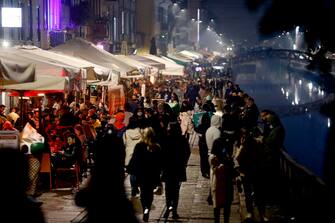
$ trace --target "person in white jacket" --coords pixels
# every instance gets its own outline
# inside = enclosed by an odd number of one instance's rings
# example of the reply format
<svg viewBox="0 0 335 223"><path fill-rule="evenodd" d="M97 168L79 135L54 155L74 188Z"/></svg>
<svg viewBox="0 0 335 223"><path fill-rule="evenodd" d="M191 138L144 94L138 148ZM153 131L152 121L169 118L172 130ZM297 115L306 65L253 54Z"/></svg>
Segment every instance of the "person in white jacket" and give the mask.
<svg viewBox="0 0 335 223"><path fill-rule="evenodd" d="M221 132L220 128L221 128L222 119L221 117L217 115L213 115L211 118L211 126L207 129L206 134L206 142L208 150L208 154L210 157L214 141L219 138L220 138ZM209 195L207 199L208 204L212 205L213 203L212 198L211 191L210 189ZM211 170L210 170L211 172L213 171Z"/></svg>
<svg viewBox="0 0 335 223"><path fill-rule="evenodd" d="M192 135L194 132L194 125L192 120L193 118L193 113L191 105L186 101L183 101L181 107L179 115L181 129L182 131L182 135L189 139L190 135Z"/></svg>
<svg viewBox="0 0 335 223"><path fill-rule="evenodd" d="M141 141L142 136L141 134L141 130L137 122L134 118L130 118L129 123L127 127L127 129L123 135L123 140L125 147L125 167L127 172L127 167L132 156L134 151L134 149L137 143ZM129 176L131 188L131 194L132 196L136 196L139 192L138 186L136 182L136 178L133 174Z"/></svg>
<svg viewBox="0 0 335 223"><path fill-rule="evenodd" d="M221 133L220 129L221 127L222 120L220 116L216 115L213 115L211 118L211 126L207 129L206 134L206 143L208 148L208 152L210 155L213 145L214 141L220 137Z"/></svg>

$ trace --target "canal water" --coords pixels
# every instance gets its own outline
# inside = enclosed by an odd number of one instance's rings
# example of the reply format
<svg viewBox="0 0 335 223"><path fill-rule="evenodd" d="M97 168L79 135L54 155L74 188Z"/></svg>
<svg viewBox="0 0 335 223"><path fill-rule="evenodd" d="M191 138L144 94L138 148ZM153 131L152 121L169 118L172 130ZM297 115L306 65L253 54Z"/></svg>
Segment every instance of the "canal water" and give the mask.
<svg viewBox="0 0 335 223"><path fill-rule="evenodd" d="M240 88L254 98L259 109L270 109L275 111L280 117L285 128L286 133L285 144L285 148L291 157L322 179L324 179L324 165L326 161L327 145L327 141L332 123L331 118L319 110L324 104L329 101L333 94L333 78L330 76L324 76L304 69L304 67L294 63L290 63L286 60L274 59L267 59L235 67L236 72L234 78L236 83L240 85Z"/></svg>

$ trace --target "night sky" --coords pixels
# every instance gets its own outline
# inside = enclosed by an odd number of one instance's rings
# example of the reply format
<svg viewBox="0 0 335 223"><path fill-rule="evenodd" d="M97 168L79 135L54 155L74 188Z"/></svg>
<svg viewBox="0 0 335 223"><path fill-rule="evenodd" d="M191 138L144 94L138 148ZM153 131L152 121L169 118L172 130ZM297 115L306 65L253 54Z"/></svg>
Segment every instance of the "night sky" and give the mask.
<svg viewBox="0 0 335 223"><path fill-rule="evenodd" d="M250 43L258 40L259 36L257 28L258 21L262 13L260 12L250 12L246 7L245 0L207 0L203 2L203 6L209 10L211 15L215 18L215 24L217 31L223 33L224 37L231 39L235 42L240 42L246 40Z"/></svg>

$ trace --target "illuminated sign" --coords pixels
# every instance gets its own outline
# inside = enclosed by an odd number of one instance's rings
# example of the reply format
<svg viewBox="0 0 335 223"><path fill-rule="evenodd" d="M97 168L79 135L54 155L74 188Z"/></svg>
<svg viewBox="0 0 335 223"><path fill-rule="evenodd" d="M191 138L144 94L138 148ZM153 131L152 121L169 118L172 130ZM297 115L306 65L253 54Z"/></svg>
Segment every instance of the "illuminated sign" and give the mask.
<svg viewBox="0 0 335 223"><path fill-rule="evenodd" d="M18 27L18 28L22 27L22 12L21 8L14 8L2 7L1 11L2 15L1 21L2 25L2 27Z"/></svg>
<svg viewBox="0 0 335 223"><path fill-rule="evenodd" d="M48 30L56 30L61 29L60 19L61 15L61 0L48 0L48 10L47 8L48 14L47 12L48 20Z"/></svg>

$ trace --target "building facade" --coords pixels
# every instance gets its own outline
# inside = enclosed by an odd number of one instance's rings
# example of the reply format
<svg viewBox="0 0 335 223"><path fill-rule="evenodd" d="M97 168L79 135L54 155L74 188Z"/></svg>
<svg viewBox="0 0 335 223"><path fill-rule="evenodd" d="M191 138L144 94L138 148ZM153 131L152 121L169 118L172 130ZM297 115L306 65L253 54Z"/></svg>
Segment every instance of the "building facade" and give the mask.
<svg viewBox="0 0 335 223"><path fill-rule="evenodd" d="M46 49L55 46L64 42L68 39L78 36L86 39L95 43L102 43L106 50L116 53L121 51L121 45L122 41L126 41L130 48L134 46L136 38L136 0L9 0L4 0L0 2L1 7L10 7L21 8L22 14L22 27L1 27L0 32L0 39L11 42L12 45L19 44L31 44ZM0 10L0 18L2 16Z"/></svg>
<svg viewBox="0 0 335 223"><path fill-rule="evenodd" d="M49 48L50 43L57 41L64 41L66 38L66 32L59 33L60 31L69 29L70 23L70 6L71 2L67 0L13 0L9 1L5 0L0 3L2 8L8 7L11 8L21 8L22 23L21 27L1 27L0 34L0 38L4 41L8 41L12 44L30 44L45 48ZM2 18L2 15L0 11L2 21L7 18ZM51 39L49 38L51 33Z"/></svg>
<svg viewBox="0 0 335 223"><path fill-rule="evenodd" d="M136 26L137 30L136 37L136 44L139 52L142 53L149 53L150 49L151 43L152 38L155 37L155 23L156 15L155 17L156 7L156 1L154 0L137 0L136 3Z"/></svg>

